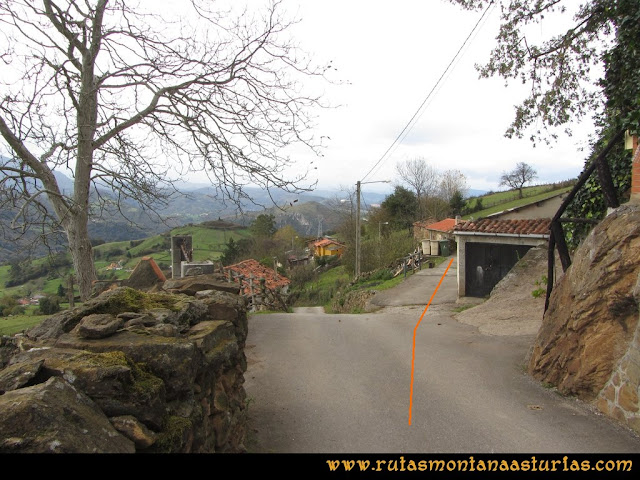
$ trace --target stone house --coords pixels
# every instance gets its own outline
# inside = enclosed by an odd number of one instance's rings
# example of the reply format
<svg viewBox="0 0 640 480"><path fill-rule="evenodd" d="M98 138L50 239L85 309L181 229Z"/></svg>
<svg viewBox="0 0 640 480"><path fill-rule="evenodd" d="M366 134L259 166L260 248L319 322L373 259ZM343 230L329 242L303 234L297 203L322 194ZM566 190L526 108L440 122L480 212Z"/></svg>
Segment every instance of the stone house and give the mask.
<svg viewBox="0 0 640 480"><path fill-rule="evenodd" d="M432 219L414 222L413 227L413 234L415 239L419 242L426 240L433 240L437 241L444 240L454 240L453 233L454 228L460 221L460 217L456 218L448 218L438 221Z"/></svg>
<svg viewBox="0 0 640 480"><path fill-rule="evenodd" d="M453 234L454 228L460 221L460 217L454 218L446 218L437 222L432 219L422 221L414 222L413 227L413 234L414 238L421 246L423 254L428 255L443 255L448 256L450 251L455 247L451 246L455 239ZM442 245L443 240L445 242L446 250Z"/></svg>

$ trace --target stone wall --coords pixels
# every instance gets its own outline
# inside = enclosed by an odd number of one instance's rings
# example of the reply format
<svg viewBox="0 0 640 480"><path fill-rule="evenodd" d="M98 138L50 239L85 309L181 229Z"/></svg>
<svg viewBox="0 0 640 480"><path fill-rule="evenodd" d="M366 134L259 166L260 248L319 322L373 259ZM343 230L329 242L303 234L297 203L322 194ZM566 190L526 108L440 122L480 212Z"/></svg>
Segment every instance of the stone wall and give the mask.
<svg viewBox="0 0 640 480"><path fill-rule="evenodd" d="M640 433L640 416L638 398L640 383L639 301L640 295L640 205L626 204L611 213L595 227L575 252L572 265L559 280L552 293L549 306L534 344L529 364L529 373L540 381L553 385L563 394L576 396L587 401L593 401L602 412L613 417Z"/></svg>
<svg viewBox="0 0 640 480"><path fill-rule="evenodd" d="M614 369L612 375L599 394L596 403L599 410L609 416L613 417L632 428L636 432L640 433L640 410L639 406L640 384L640 322L638 322L635 329L635 333L629 347ZM634 289L635 304L640 304L640 275Z"/></svg>
<svg viewBox="0 0 640 480"><path fill-rule="evenodd" d="M59 313L21 335L3 337L0 346L0 452L119 453L151 452L175 453L245 452L246 407L244 380L246 361L244 349L247 332L246 304L242 297L228 291L215 290L217 281L200 278L196 289L191 277L183 293L179 282L171 282L171 291L147 292L121 287L105 292L77 308Z"/></svg>

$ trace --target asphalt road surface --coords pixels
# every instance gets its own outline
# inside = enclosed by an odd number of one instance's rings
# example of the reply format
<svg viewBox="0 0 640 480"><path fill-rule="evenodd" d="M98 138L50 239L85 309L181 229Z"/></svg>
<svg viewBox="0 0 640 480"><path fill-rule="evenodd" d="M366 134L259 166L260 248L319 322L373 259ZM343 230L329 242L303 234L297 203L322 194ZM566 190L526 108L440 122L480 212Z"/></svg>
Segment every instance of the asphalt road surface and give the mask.
<svg viewBox="0 0 640 480"><path fill-rule="evenodd" d="M320 308L301 309L291 314L254 315L250 319L246 351L248 362L245 387L250 403L247 448L256 453L640 453L640 438L629 430L599 414L589 405L546 388L526 375L525 361L533 336L490 336L479 334L477 328L459 323L450 315L454 307L456 274L452 267L417 329L412 393L412 359L414 330L446 266L446 262L438 268L423 270L392 290L380 294L376 302L384 308L374 313L355 315L325 315Z"/></svg>

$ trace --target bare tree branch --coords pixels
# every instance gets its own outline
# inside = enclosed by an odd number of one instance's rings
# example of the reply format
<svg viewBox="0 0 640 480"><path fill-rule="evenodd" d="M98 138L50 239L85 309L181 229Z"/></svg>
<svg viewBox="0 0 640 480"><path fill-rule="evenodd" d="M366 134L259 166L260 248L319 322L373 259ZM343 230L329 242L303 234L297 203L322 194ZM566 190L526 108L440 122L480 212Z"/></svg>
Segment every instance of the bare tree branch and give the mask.
<svg viewBox="0 0 640 480"><path fill-rule="evenodd" d="M15 166L3 161L2 173L23 180L12 184L21 191L2 197L21 213L38 204L54 220L50 228L65 230L84 298L88 296L95 274L87 230L88 218L115 210L123 213L122 203L132 199L160 217L162 205L177 193L174 183L180 176L196 172L205 174L221 194L236 202L250 198L244 191L248 185L292 191L312 190L313 184L304 168L292 179L287 173L295 162L288 154L291 145L302 144L317 154L323 146L313 136L314 108L323 106L319 96L306 94L309 77L326 80L327 66L316 67L287 37L291 23L280 15L281 2L273 1L260 17L213 10L211 2L199 0L180 4L180 11L168 20L123 0L7 0L0 3L0 23L7 42L0 47L0 57L7 67L0 83L0 130L9 158L18 158L25 171L16 173ZM73 172L73 191L61 192L53 172L63 169ZM179 17L191 5L191 17ZM26 179L37 179L33 184L24 183Z"/></svg>

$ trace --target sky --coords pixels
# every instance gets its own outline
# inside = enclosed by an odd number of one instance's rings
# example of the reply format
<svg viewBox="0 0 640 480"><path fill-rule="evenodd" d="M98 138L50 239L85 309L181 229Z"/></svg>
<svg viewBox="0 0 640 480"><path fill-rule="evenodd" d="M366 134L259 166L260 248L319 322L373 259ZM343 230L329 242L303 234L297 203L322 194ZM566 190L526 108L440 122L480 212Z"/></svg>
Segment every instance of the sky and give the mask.
<svg viewBox="0 0 640 480"><path fill-rule="evenodd" d="M575 127L574 137L562 136L555 144L534 146L528 139L508 139L503 136L515 116L515 107L526 97L528 86L498 78L481 79L474 65L486 63L495 44L499 25L499 8L492 8L470 37L483 12L470 12L443 0L278 0L286 17L300 19L288 32L296 43L320 65L332 62L330 77L335 83L309 81L310 95L323 91L323 101L335 107L316 111L315 137L327 139L320 160L306 149L292 149L294 162L289 178L295 178L313 162L317 167L308 180L317 181L316 190L354 189L357 182L362 181L362 190L389 194L400 179L396 171L399 162L421 158L438 171L457 170L464 174L469 188L484 191L505 189L499 185L500 176L523 161L537 170L536 184L568 180L579 176L588 152L588 134L593 133L593 126L586 122ZM140 0L142 4L164 13L181 10L184 0ZM544 38L555 32L562 22L551 15L540 25L535 25L527 34ZM249 8L263 10L268 0L244 0ZM215 0L235 6L242 4L241 0Z"/></svg>
<svg viewBox="0 0 640 480"><path fill-rule="evenodd" d="M525 98L528 87L518 82L507 84L500 78L480 79L474 65L485 63L495 42L499 24L499 9L492 8L447 72L448 67L480 18L483 12L468 12L444 0L396 0L392 2L373 0L329 0L317 1L283 0L283 6L287 13L299 17L300 21L291 32L301 48L313 55L320 64L331 60L336 69L334 79L346 82L340 85L325 85L324 99L337 107L318 112L316 134L328 137L319 168L314 172L318 189L353 188L358 181L397 181L396 164L411 159L422 158L438 170L457 169L464 174L470 189L498 191L501 174L512 169L521 161L531 165L539 174L534 183L555 182L577 177L581 172L588 150L588 135L594 130L591 124L574 125L574 136L562 138L550 146L542 145L535 146L527 139L509 139L503 136L515 116L515 106ZM547 36L563 21L552 17L532 30L533 35ZM375 192L392 191L394 184L374 183L361 186ZM300 166L314 159L303 152L296 159ZM387 152L407 125L402 140Z"/></svg>

